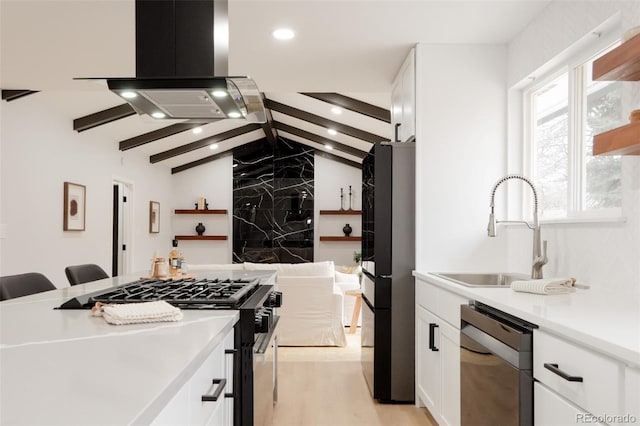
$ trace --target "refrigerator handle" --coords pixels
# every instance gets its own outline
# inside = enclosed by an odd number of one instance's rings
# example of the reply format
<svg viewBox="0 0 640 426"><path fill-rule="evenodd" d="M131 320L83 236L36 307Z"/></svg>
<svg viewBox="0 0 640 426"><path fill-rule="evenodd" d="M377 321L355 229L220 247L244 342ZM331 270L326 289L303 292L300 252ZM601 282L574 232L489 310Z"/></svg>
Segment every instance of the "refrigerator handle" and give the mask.
<svg viewBox="0 0 640 426"><path fill-rule="evenodd" d="M401 125L401 123L395 123L394 130L394 142L400 142L399 137L399 128Z"/></svg>

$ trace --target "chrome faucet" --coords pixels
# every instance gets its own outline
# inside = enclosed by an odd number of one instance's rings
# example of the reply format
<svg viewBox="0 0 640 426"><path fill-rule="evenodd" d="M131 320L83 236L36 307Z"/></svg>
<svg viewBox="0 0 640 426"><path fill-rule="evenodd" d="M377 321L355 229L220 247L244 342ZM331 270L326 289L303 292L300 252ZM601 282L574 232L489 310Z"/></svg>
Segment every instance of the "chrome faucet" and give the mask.
<svg viewBox="0 0 640 426"><path fill-rule="evenodd" d="M531 180L526 177L519 175L507 175L499 180L494 186L491 195L491 200L490 205L491 211L487 230L489 237L496 237L496 223L522 223L526 224L528 228L533 230L533 258L532 271L531 275L532 279L539 279L543 277L542 268L548 261L547 254L547 242L546 240L541 243L540 225L538 219L538 201L537 192ZM531 187L534 199L533 226L525 221L496 221L494 214L494 201L497 188L503 183L512 179L518 179L523 181Z"/></svg>

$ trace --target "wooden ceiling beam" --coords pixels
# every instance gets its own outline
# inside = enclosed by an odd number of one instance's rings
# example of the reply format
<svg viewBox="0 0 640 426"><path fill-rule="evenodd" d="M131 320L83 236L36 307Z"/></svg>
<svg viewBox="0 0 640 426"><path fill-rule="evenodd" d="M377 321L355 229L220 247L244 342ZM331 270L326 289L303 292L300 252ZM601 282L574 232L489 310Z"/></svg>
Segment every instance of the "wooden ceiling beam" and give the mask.
<svg viewBox="0 0 640 426"><path fill-rule="evenodd" d="M352 98L336 93L325 93L319 92L315 93L309 92L299 92L302 94L351 111L379 120L389 123L391 122L391 115L389 110Z"/></svg>
<svg viewBox="0 0 640 426"><path fill-rule="evenodd" d="M322 145L331 145L334 149L360 158L364 158L368 152L328 139L318 135L289 125L281 122L274 122L276 129L283 131Z"/></svg>
<svg viewBox="0 0 640 426"><path fill-rule="evenodd" d="M387 141L389 137L385 137L368 132L331 120L325 118L269 99L265 99L265 107L270 109L311 123L323 127L333 129L340 133L360 139L370 143L381 141Z"/></svg>
<svg viewBox="0 0 640 426"><path fill-rule="evenodd" d="M362 169L362 164L353 161L321 150L317 149L315 151L316 155L341 163L358 169Z"/></svg>
<svg viewBox="0 0 640 426"><path fill-rule="evenodd" d="M186 164L174 167L171 169L171 173L174 174L196 167L216 160L232 154L232 149L230 149L217 153L213 155L202 158ZM262 135L261 137L258 139L262 139Z"/></svg>
<svg viewBox="0 0 640 426"><path fill-rule="evenodd" d="M186 131L191 130L196 127L202 126L202 123L178 123L169 126L131 138L119 142L119 149L123 151L141 146L148 143L170 136Z"/></svg>
<svg viewBox="0 0 640 426"><path fill-rule="evenodd" d="M123 104L118 106L117 106L78 118L73 120L73 129L78 132L81 132L87 130L124 118L131 116L136 114L135 110L128 104Z"/></svg>
<svg viewBox="0 0 640 426"><path fill-rule="evenodd" d="M236 128L181 146L156 154L150 156L150 163L155 163L183 154L206 147L212 144L220 142L260 129L260 125L256 123L252 123Z"/></svg>
<svg viewBox="0 0 640 426"><path fill-rule="evenodd" d="M274 123L273 117L270 109L265 108L266 115L267 117L267 121L261 125L266 137L270 144L274 147L277 145L277 139L278 135ZM265 93L261 93L263 104L266 98L264 94Z"/></svg>
<svg viewBox="0 0 640 426"><path fill-rule="evenodd" d="M12 101L31 94L38 93L38 91L26 90L1 90L1 92L2 100L6 100L7 102Z"/></svg>

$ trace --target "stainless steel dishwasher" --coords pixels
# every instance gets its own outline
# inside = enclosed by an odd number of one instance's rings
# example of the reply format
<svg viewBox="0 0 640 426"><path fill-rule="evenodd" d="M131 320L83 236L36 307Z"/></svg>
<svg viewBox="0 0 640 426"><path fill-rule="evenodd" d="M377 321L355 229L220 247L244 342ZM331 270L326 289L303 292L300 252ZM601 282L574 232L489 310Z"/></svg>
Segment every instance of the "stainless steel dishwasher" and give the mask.
<svg viewBox="0 0 640 426"><path fill-rule="evenodd" d="M532 332L537 326L478 302L473 302L470 306L461 306L460 360L461 426L528 426L533 425L533 391Z"/></svg>

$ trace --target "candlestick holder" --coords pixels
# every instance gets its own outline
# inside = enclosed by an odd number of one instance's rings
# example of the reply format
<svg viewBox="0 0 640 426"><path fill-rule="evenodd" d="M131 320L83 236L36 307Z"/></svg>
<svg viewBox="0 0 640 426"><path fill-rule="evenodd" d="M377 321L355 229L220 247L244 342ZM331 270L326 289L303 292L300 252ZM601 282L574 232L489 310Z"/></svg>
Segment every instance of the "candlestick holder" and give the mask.
<svg viewBox="0 0 640 426"><path fill-rule="evenodd" d="M343 188L340 188L340 210L344 210L344 197Z"/></svg>

